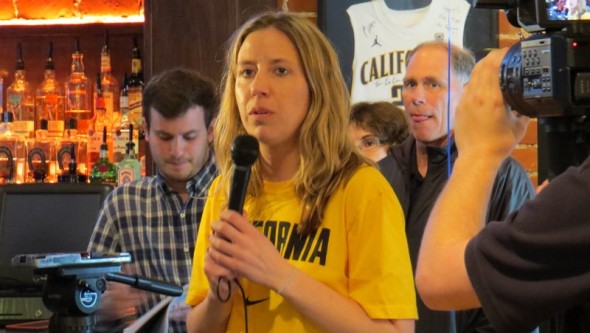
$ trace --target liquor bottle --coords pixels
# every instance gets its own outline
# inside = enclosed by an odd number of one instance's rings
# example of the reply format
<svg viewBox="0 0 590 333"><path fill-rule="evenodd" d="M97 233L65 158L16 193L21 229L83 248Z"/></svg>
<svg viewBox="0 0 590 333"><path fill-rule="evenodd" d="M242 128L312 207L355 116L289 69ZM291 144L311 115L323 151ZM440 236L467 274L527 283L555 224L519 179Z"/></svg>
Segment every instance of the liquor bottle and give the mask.
<svg viewBox="0 0 590 333"><path fill-rule="evenodd" d="M133 141L133 125L130 123L128 131L129 132L128 141L126 145L126 154L124 159L118 164L117 169L117 180L119 186L128 182L142 178L141 177L141 166L139 161L136 157L134 148L135 144Z"/></svg>
<svg viewBox="0 0 590 333"><path fill-rule="evenodd" d="M22 48L20 42L17 45L17 59L16 70L14 76L14 80L8 88L6 93L7 97L7 111L12 112L14 117L13 124L14 132L21 135L26 138L33 137L34 134L35 124L34 97L29 83L26 79L25 65L22 56Z"/></svg>
<svg viewBox="0 0 590 333"><path fill-rule="evenodd" d="M50 42L49 49L49 54L47 59L45 68L44 79L36 92L36 128L40 128L40 123L44 120L48 122L48 136L53 137L58 137L63 135L64 127L64 94L62 85L60 85L56 79L56 75L52 56L53 48L53 44Z"/></svg>
<svg viewBox="0 0 590 333"><path fill-rule="evenodd" d="M63 183L83 183L87 182L87 176L78 172L76 152L75 145L73 142L70 146L70 158L68 162L68 169L64 170L62 174L58 176L58 182Z"/></svg>
<svg viewBox="0 0 590 333"><path fill-rule="evenodd" d="M92 167L90 177L90 183L104 183L116 186L117 171L113 163L109 162L108 156L107 133L106 126L103 129L103 141L100 148L100 155L98 160Z"/></svg>
<svg viewBox="0 0 590 333"><path fill-rule="evenodd" d="M119 128L128 128L130 121L129 109L128 88L128 77L126 72L124 75L123 84L120 91L120 104L119 102L120 107L121 117L119 123Z"/></svg>
<svg viewBox="0 0 590 333"><path fill-rule="evenodd" d="M120 105L121 117L119 122L114 128L112 133L113 141L113 164L118 165L125 157L126 145L128 136L126 132L127 132L129 127L130 121L129 117L128 94L128 81L127 72L124 75L123 85L120 91Z"/></svg>
<svg viewBox="0 0 590 333"><path fill-rule="evenodd" d="M127 144L129 135L129 127L132 123L129 116L128 99L128 81L126 73L124 79L124 83L121 89L120 100L121 117L118 125L114 127L113 134L113 163L116 165L122 161L125 157ZM138 156L139 140L138 131L133 131L133 141L135 145L135 155Z"/></svg>
<svg viewBox="0 0 590 333"><path fill-rule="evenodd" d="M14 116L12 112L4 111L6 112L2 112L2 121L0 124L0 184L15 183L22 183L24 179L25 147L24 140L22 136L14 132L13 125L13 120Z"/></svg>
<svg viewBox="0 0 590 333"><path fill-rule="evenodd" d="M40 128L35 131L35 138L27 140L27 170L25 182L29 183L33 182L37 183L48 182L56 182L56 161L55 142L54 138L50 138L48 134L48 119L42 119L40 123Z"/></svg>
<svg viewBox="0 0 590 333"><path fill-rule="evenodd" d="M102 135L102 129L106 128L109 134L111 130L111 124L108 118L104 99L103 95L101 75L97 72L96 83L96 93L94 113L94 119L88 134L89 145L88 148L90 167L99 159L101 145L103 140ZM107 135L106 141L108 146L112 146L112 136Z"/></svg>
<svg viewBox="0 0 590 333"><path fill-rule="evenodd" d="M59 138L57 144L57 169L56 173L61 175L78 173L77 174L85 177L84 183L86 181L89 168L88 165L88 153L87 148L88 144L87 135L79 134L77 128L77 123L76 119L71 118L66 120L64 133L62 138ZM76 170L70 169L72 159L75 159L75 164Z"/></svg>
<svg viewBox="0 0 590 333"><path fill-rule="evenodd" d="M136 37L133 37L133 43L131 69L131 75L129 76L128 87L129 112L131 121L138 133L140 138L143 138L143 133L142 120L143 116L142 111L142 96L144 85L142 70L142 62Z"/></svg>
<svg viewBox="0 0 590 333"><path fill-rule="evenodd" d="M66 99L65 112L65 119L76 119L79 132L84 134L88 131L93 114L91 100L92 92L92 85L90 81L86 76L84 72L84 68L83 55L80 51L79 41L77 39L76 44L76 50L72 55L71 74L65 82L65 95Z"/></svg>
<svg viewBox="0 0 590 333"><path fill-rule="evenodd" d="M109 127L115 122L118 122L118 117L120 117L119 104L119 87L118 82L112 74L110 50L108 44L108 31L105 35L105 39L100 56L100 76L102 91L106 113L105 114L106 118L110 122ZM97 94L95 91L94 98L96 103Z"/></svg>

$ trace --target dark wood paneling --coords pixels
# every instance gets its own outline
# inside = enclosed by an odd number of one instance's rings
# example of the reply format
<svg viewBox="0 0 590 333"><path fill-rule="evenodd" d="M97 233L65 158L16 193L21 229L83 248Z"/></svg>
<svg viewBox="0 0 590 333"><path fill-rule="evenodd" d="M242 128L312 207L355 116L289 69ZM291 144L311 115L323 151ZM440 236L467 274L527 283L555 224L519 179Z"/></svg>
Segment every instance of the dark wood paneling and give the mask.
<svg viewBox="0 0 590 333"><path fill-rule="evenodd" d="M214 1L206 0L146 0L144 4L146 17L144 33L145 63L145 76L146 80L153 74L169 68L180 66L195 69L220 83L225 53L224 44L241 23L257 12L276 8L276 0L218 0Z"/></svg>

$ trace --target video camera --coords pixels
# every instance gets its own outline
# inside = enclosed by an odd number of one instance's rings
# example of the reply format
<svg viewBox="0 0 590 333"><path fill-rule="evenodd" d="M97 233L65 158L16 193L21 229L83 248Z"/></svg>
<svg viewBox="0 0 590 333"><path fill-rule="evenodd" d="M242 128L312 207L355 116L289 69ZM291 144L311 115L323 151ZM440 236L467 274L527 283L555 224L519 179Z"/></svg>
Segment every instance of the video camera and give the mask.
<svg viewBox="0 0 590 333"><path fill-rule="evenodd" d="M586 0L473 0L473 8L504 9L510 24L523 29L532 35L513 45L504 56L500 70L500 84L504 99L513 109L526 116L539 119L538 143L539 181L555 177L571 166L578 165L590 154L590 55L590 14L586 5Z"/></svg>
<svg viewBox="0 0 590 333"><path fill-rule="evenodd" d="M586 0L568 1L569 4L578 3L579 8L567 8L564 0L473 0L473 7L478 8L504 9L511 24L533 34L530 37L512 46L503 59L500 76L504 99L515 111L530 117L554 117L587 115L590 110L590 40L590 12L583 14L586 7Z"/></svg>

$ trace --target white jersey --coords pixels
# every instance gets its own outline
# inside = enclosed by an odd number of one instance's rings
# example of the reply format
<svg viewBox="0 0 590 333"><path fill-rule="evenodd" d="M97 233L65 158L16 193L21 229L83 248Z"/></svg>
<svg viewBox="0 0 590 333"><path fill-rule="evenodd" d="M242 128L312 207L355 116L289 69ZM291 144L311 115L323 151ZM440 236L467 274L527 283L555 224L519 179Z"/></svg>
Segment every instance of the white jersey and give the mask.
<svg viewBox="0 0 590 333"><path fill-rule="evenodd" d="M401 92L406 65L406 54L421 42L436 40L448 40L450 22L450 38L452 43L459 46L463 46L463 35L465 23L470 6L465 0L433 0L429 6L415 10L392 10L381 0L374 0L350 6L347 10L352 26L354 38L354 56L352 74L351 102L372 101L389 101L401 106Z"/></svg>

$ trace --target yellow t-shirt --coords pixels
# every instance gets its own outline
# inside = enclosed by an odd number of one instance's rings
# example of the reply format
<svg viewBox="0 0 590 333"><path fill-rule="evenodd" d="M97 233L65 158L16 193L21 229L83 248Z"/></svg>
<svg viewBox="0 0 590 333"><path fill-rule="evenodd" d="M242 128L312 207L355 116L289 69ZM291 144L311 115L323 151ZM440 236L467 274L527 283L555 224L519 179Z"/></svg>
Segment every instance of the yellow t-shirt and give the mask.
<svg viewBox="0 0 590 333"><path fill-rule="evenodd" d="M344 296L356 300L372 319L417 319L415 291L405 232L404 216L399 203L391 187L376 168L366 166L359 169L347 184L332 195L320 227L313 235L300 239L296 232L301 213L301 201L296 197L292 182L264 183L263 210L256 216L251 215L248 197L244 208L253 224L274 243L281 255L299 270L323 283ZM244 279L241 283L249 300L269 299L248 307L249 332L322 332L315 324L303 316L276 292ZM206 297L209 287L208 281L203 271L204 255L207 248L211 221L218 220L220 211L227 206L227 198L216 190L218 179L212 184L199 230L187 303L194 306ZM234 303L228 325L227 332L244 332L244 312L241 297L233 297Z"/></svg>

